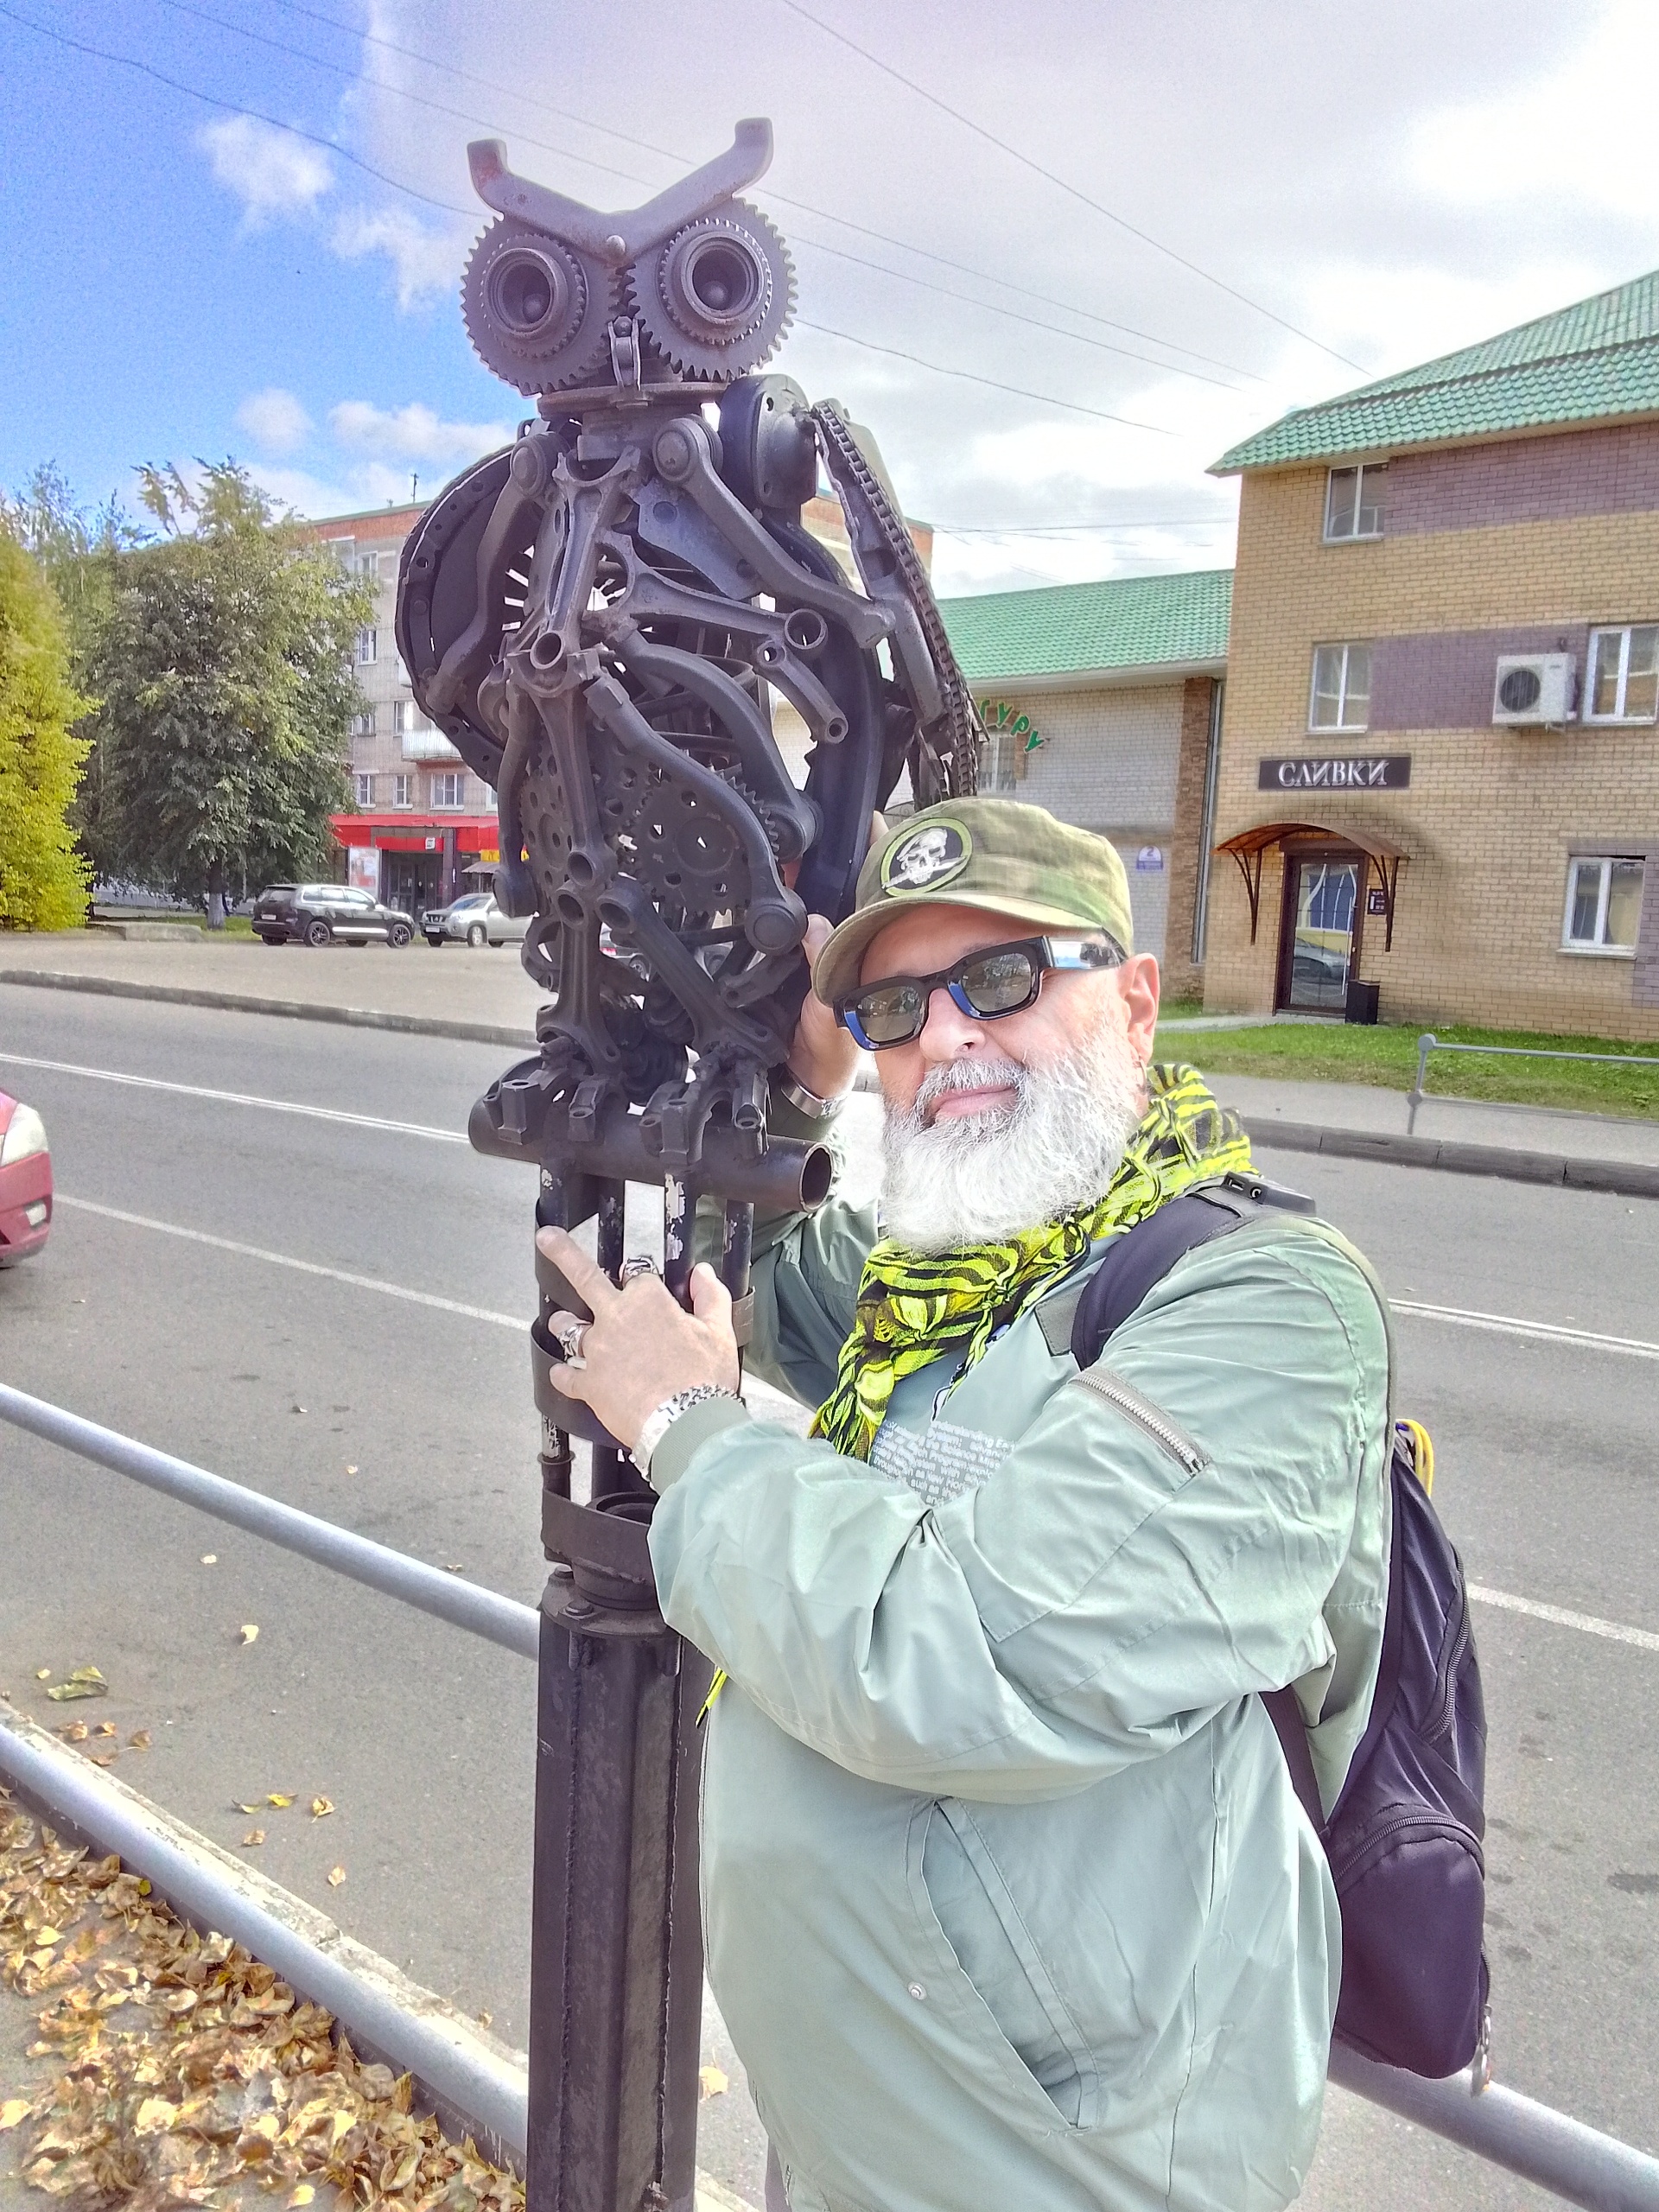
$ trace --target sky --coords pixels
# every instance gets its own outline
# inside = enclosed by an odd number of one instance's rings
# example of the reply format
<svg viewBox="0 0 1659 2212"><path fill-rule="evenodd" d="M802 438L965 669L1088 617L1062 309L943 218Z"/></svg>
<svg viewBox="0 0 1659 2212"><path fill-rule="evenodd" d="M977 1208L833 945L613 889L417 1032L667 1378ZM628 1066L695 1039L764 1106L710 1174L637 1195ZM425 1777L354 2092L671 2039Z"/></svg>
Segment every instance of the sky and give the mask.
<svg viewBox="0 0 1659 2212"><path fill-rule="evenodd" d="M500 137L514 168L598 207L628 208L727 145L738 118L770 117L777 153L751 195L789 239L798 273L798 319L772 364L873 429L907 511L936 526L935 586L947 594L1225 564L1232 558L1236 484L1205 473L1228 445L1280 416L1623 282L1659 264L1659 216L1642 91L1659 66L1659 9L1625 0L726 0L719 9L630 0L0 0L0 107L8 238L0 264L0 488L53 460L86 503L132 499L137 465L237 457L276 499L312 517L423 496L511 435L529 406L475 360L458 312L459 272L487 220L467 181L467 141Z"/></svg>

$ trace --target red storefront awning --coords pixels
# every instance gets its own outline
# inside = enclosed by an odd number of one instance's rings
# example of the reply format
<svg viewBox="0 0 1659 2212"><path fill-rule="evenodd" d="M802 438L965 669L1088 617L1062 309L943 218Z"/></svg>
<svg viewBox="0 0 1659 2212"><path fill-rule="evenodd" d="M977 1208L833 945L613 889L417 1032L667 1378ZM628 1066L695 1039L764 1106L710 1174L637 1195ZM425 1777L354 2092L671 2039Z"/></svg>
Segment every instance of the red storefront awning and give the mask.
<svg viewBox="0 0 1659 2212"><path fill-rule="evenodd" d="M371 810L329 817L334 838L342 848L365 847L385 850L442 852L447 836L453 836L454 851L480 857L495 858L499 849L499 829L495 817L414 810Z"/></svg>

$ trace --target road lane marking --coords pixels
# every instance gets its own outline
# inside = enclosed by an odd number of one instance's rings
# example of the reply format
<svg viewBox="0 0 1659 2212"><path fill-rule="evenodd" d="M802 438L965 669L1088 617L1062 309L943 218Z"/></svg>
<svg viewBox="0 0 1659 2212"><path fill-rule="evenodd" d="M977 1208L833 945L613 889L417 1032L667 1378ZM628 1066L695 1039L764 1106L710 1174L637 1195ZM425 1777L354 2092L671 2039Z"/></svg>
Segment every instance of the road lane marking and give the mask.
<svg viewBox="0 0 1659 2212"><path fill-rule="evenodd" d="M499 1312L337 1268L60 1193L54 1204L95 1216L429 1308L518 1331L528 1326L525 1317ZM1473 1601L1637 1648L1659 1651L1659 1634L1471 1583L1467 1592ZM745 1378L746 1394L752 1393L761 1417L792 1419L800 1412L795 1403L756 1378Z"/></svg>
<svg viewBox="0 0 1659 2212"><path fill-rule="evenodd" d="M60 1193L54 1196L54 1206L71 1209L308 1274L462 1317L523 1331L528 1328L528 1317L504 1313L286 1255Z"/></svg>
<svg viewBox="0 0 1659 2212"><path fill-rule="evenodd" d="M1659 1634L1472 1584L1468 1584L1467 1593L1471 1600L1606 1639L1659 1653Z"/></svg>
<svg viewBox="0 0 1659 2212"><path fill-rule="evenodd" d="M1477 1311L1390 1299L1391 1312L1400 1314L1532 1339L1659 1360L1659 1344Z"/></svg>
<svg viewBox="0 0 1659 2212"><path fill-rule="evenodd" d="M232 1104L464 1146L468 1141L465 1132L329 1109L317 1105L219 1090L0 1051L0 1062L219 1103Z"/></svg>

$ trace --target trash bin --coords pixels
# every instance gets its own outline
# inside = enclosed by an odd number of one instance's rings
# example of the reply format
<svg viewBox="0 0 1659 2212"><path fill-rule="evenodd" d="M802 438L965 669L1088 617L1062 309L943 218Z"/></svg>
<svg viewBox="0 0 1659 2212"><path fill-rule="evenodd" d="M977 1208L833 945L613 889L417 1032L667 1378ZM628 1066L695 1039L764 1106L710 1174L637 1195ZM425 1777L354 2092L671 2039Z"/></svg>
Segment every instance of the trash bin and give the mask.
<svg viewBox="0 0 1659 2212"><path fill-rule="evenodd" d="M1375 1027L1378 1020L1380 987L1377 982L1366 982L1352 979L1347 984L1344 1011L1345 1023Z"/></svg>

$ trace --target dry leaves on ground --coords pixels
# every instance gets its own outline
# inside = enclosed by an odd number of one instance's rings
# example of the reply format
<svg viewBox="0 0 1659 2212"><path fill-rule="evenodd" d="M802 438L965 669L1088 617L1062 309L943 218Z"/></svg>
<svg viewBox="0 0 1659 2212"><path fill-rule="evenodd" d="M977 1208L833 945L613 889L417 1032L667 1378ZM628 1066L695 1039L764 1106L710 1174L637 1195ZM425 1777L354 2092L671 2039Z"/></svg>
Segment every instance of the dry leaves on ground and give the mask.
<svg viewBox="0 0 1659 2212"><path fill-rule="evenodd" d="M240 1643L245 1646L253 1644L257 1639L260 1632L257 1624L245 1624L241 1625L238 1632Z"/></svg>
<svg viewBox="0 0 1659 2212"><path fill-rule="evenodd" d="M54 1701L64 1702L107 1695L108 1685L98 1667L89 1664L73 1670L64 1682L48 1688L47 1697ZM44 1679L51 1673L49 1668L36 1678Z"/></svg>
<svg viewBox="0 0 1659 2212"><path fill-rule="evenodd" d="M175 1919L115 1858L95 1863L37 1827L0 1790L0 1974L24 1996L46 1999L31 2056L56 2058L64 2070L37 2096L0 2102L0 2128L32 2128L21 2158L29 2182L79 2212L177 2212L225 2205L251 2180L295 2212L329 2185L357 2206L406 2208L406 2212L522 2212L522 2189L512 2176L487 2164L471 2143L448 2143L433 2119L412 2113L410 2079L359 2062L327 2012L301 1999L266 1966L221 1936L204 1936Z"/></svg>

